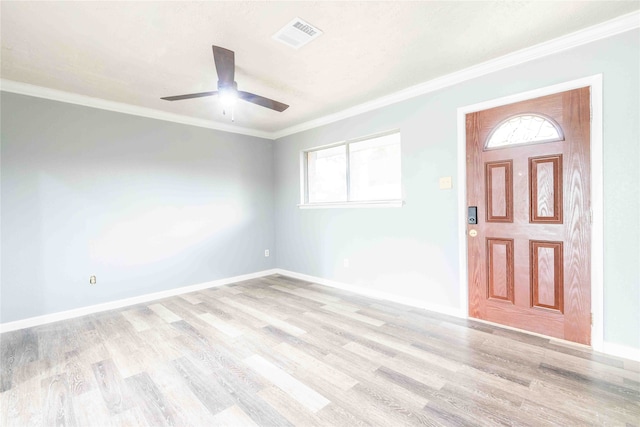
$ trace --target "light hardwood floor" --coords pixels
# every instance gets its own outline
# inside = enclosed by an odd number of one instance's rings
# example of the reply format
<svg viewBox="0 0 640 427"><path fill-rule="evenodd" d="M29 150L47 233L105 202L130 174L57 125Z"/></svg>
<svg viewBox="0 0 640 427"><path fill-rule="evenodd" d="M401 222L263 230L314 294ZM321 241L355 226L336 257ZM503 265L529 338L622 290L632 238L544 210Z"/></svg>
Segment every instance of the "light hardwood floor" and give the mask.
<svg viewBox="0 0 640 427"><path fill-rule="evenodd" d="M638 425L640 421L640 377L638 363L598 354L577 346L364 297L277 275L230 285L1 335L1 426L121 426L189 426L277 426L536 425Z"/></svg>

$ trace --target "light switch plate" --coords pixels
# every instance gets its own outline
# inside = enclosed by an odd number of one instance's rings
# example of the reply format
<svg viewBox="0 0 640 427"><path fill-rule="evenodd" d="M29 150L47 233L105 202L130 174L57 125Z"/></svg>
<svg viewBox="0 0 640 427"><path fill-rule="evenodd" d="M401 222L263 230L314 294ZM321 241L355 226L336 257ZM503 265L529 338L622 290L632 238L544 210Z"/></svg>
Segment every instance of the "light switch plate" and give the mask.
<svg viewBox="0 0 640 427"><path fill-rule="evenodd" d="M452 177L450 176L446 177L441 177L439 180L439 188L442 189L451 189L452 187Z"/></svg>

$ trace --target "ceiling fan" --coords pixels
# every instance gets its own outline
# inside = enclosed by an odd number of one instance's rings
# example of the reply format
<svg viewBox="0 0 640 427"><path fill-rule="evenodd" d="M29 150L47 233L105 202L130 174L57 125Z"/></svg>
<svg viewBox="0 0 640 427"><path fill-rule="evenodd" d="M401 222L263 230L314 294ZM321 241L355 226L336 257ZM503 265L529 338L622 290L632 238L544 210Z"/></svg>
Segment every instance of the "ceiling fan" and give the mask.
<svg viewBox="0 0 640 427"><path fill-rule="evenodd" d="M235 55L233 51L217 46L212 46L214 59L218 76L218 90L206 92L164 97L160 99L169 101L173 101L219 95L223 108L223 115L230 109L233 121L233 108L237 99L241 99L279 112L286 110L289 106L283 103L251 93L237 90L237 84L234 80L235 68Z"/></svg>

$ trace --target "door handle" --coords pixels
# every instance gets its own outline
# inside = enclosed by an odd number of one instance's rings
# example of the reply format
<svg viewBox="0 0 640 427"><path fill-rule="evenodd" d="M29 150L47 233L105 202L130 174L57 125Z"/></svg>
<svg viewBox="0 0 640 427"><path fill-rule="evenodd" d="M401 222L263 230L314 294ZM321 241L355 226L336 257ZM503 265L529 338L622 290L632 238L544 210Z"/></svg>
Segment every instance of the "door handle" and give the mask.
<svg viewBox="0 0 640 427"><path fill-rule="evenodd" d="M477 224L477 206L469 206L468 209L468 224Z"/></svg>

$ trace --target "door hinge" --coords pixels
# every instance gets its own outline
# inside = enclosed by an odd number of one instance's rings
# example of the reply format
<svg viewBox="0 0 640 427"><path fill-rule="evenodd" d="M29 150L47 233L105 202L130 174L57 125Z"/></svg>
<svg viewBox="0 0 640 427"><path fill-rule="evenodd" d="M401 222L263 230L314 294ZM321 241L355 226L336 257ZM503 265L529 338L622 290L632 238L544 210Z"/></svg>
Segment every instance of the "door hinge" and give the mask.
<svg viewBox="0 0 640 427"><path fill-rule="evenodd" d="M592 327L593 325L593 313L590 313L590 323Z"/></svg>

